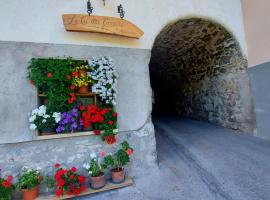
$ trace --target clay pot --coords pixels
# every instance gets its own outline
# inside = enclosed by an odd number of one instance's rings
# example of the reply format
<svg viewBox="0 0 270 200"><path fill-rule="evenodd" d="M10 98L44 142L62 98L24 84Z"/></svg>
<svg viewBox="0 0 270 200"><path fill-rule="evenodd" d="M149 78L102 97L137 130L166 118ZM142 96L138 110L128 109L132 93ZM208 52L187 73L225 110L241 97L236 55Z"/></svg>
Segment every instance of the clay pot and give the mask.
<svg viewBox="0 0 270 200"><path fill-rule="evenodd" d="M105 178L104 172L101 176L97 177L91 177L90 175L90 185L92 189L99 189L104 187L106 183Z"/></svg>
<svg viewBox="0 0 270 200"><path fill-rule="evenodd" d="M115 183L120 183L124 182L125 178L125 172L124 168L115 168L111 170L112 178L112 182Z"/></svg>
<svg viewBox="0 0 270 200"><path fill-rule="evenodd" d="M85 94L89 93L89 89L88 85L84 85L84 86L79 87L79 92L78 90L79 94Z"/></svg>
<svg viewBox="0 0 270 200"><path fill-rule="evenodd" d="M35 200L39 195L39 186L38 186L34 187L34 188L30 190L24 189L22 190L23 196L23 200Z"/></svg>
<svg viewBox="0 0 270 200"><path fill-rule="evenodd" d="M79 75L80 76L87 76L87 71L85 70L80 70L78 71Z"/></svg>
<svg viewBox="0 0 270 200"><path fill-rule="evenodd" d="M42 101L45 102L42 104L47 105L48 105L48 98L46 98Z"/></svg>

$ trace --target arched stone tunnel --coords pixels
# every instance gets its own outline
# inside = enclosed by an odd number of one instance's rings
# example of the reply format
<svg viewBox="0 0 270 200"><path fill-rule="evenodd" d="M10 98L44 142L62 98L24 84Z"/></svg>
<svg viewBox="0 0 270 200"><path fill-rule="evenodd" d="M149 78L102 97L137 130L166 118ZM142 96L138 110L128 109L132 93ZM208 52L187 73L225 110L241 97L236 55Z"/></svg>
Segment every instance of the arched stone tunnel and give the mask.
<svg viewBox="0 0 270 200"><path fill-rule="evenodd" d="M152 49L152 53L150 63L150 72L151 84L154 95L154 100L153 115L173 113L183 116L205 121L229 128L249 133L254 133L256 123L248 74L246 73L247 61L241 50L240 45L233 35L222 26L212 21L200 18L189 18L180 20L165 27L156 38Z"/></svg>

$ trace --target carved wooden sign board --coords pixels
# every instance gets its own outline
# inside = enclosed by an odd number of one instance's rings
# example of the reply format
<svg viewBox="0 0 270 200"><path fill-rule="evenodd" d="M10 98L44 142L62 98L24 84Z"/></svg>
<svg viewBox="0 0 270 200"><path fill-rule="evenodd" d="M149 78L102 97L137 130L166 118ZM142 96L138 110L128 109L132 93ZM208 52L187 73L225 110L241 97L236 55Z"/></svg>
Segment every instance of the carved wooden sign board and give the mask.
<svg viewBox="0 0 270 200"><path fill-rule="evenodd" d="M117 35L122 36L139 39L144 33L142 30L132 23L126 20L118 18L112 17L102 16L78 14L64 14L63 16L62 14L63 21L65 28L68 31L85 32L90 32L103 33Z"/></svg>

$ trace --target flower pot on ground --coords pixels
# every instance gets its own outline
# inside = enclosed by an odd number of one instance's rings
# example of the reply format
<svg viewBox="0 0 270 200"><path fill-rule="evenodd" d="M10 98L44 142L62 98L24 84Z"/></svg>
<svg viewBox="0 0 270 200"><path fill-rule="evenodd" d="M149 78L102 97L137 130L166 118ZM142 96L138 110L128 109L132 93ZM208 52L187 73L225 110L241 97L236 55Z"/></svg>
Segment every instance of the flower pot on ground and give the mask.
<svg viewBox="0 0 270 200"><path fill-rule="evenodd" d="M90 176L90 187L94 189L100 189L104 187L106 183L105 174L104 176L104 171L106 168L104 167L105 165L101 163L101 158L98 158L96 153L91 153L90 158L91 156L91 161L83 165L83 166L88 172ZM104 157L105 156L105 152L101 152L100 155L100 157Z"/></svg>
<svg viewBox="0 0 270 200"><path fill-rule="evenodd" d="M124 182L125 178L125 172L124 168L115 168L111 170L112 180L113 183L117 183L118 184Z"/></svg>
<svg viewBox="0 0 270 200"><path fill-rule="evenodd" d="M32 200L36 199L39 195L39 186L37 186L29 190L25 189L23 189L21 190L23 194L23 200Z"/></svg>
<svg viewBox="0 0 270 200"><path fill-rule="evenodd" d="M104 187L106 183L105 177L104 173L99 174L101 175L95 177L91 176L90 177L90 185L92 189L100 189Z"/></svg>
<svg viewBox="0 0 270 200"><path fill-rule="evenodd" d="M32 200L36 199L39 195L39 186L42 180L42 178L39 171L34 169L27 168L23 168L22 171L21 175L19 176L18 181L16 185L16 189L19 190L21 190L23 194L23 200Z"/></svg>
<svg viewBox="0 0 270 200"><path fill-rule="evenodd" d="M80 87L79 88L78 93L81 94L85 94L89 93L89 86L88 85L84 85Z"/></svg>
<svg viewBox="0 0 270 200"><path fill-rule="evenodd" d="M133 150L130 146L127 141L125 141L121 143L121 147L115 154L109 155L104 158L104 163L105 167L107 167L111 166L112 168L111 172L112 174L112 182L117 183L121 183L125 181L125 173L124 166L128 164L130 161L130 156L132 155L133 151Z"/></svg>

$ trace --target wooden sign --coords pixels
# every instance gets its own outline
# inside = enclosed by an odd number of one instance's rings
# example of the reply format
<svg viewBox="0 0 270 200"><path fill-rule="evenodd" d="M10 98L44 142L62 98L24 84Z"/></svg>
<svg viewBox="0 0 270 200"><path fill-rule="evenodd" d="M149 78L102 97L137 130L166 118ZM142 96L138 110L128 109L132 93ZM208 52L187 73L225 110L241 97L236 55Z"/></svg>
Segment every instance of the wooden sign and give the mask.
<svg viewBox="0 0 270 200"><path fill-rule="evenodd" d="M109 34L118 35L132 38L136 38L139 39L144 33L142 30L132 23L126 20L118 18L113 17L101 16L78 14L64 14L62 17L65 28L67 31L88 32L104 33Z"/></svg>

